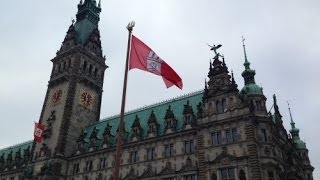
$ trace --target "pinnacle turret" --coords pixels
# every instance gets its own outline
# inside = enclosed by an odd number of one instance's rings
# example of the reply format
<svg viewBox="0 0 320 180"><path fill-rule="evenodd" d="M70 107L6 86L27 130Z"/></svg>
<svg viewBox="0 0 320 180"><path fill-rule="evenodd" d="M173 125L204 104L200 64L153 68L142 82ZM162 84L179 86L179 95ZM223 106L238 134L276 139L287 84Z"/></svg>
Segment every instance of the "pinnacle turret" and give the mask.
<svg viewBox="0 0 320 180"><path fill-rule="evenodd" d="M252 95L263 95L263 93L262 88L258 86L255 82L255 70L252 70L250 67L250 63L248 60L245 46L244 42L245 40L242 36L242 40L244 52L244 57L245 61L243 65L244 65L245 69L242 73L242 75L244 79L245 85L241 91L243 94Z"/></svg>
<svg viewBox="0 0 320 180"><path fill-rule="evenodd" d="M76 31L76 39L77 43L84 44L85 44L93 30L98 28L98 25L100 18L99 16L101 11L101 2L99 2L98 6L95 0L85 0L84 2L81 0L79 4L78 5L78 11L76 17L75 29Z"/></svg>
<svg viewBox="0 0 320 180"><path fill-rule="evenodd" d="M305 142L303 142L300 138L299 134L300 130L299 129L295 127L295 122L293 120L291 111L289 103L288 104L288 108L290 116L290 121L291 127L290 132L292 136L292 139L297 149L306 149L306 145Z"/></svg>

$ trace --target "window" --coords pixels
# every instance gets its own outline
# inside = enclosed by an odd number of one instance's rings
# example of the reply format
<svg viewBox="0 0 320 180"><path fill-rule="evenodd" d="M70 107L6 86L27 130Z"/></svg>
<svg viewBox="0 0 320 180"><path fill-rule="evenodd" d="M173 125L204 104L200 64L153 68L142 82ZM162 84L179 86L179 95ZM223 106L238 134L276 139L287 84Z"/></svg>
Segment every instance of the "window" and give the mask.
<svg viewBox="0 0 320 180"><path fill-rule="evenodd" d="M149 132L153 133L154 131L155 133L155 128L153 123L151 124L149 124Z"/></svg>
<svg viewBox="0 0 320 180"><path fill-rule="evenodd" d="M194 141L192 140L188 140L190 141L185 141L184 144L184 152L185 154L189 154L194 152Z"/></svg>
<svg viewBox="0 0 320 180"><path fill-rule="evenodd" d="M107 159L105 156L104 158L100 158L100 169L106 168L107 166Z"/></svg>
<svg viewBox="0 0 320 180"><path fill-rule="evenodd" d="M182 179L187 180L196 180L196 175L194 174L190 175L183 176L185 177Z"/></svg>
<svg viewBox="0 0 320 180"><path fill-rule="evenodd" d="M222 180L235 180L235 172L234 168L223 168L225 169L221 169L221 174Z"/></svg>
<svg viewBox="0 0 320 180"><path fill-rule="evenodd" d="M84 71L86 71L87 67L87 63L88 62L84 61L83 68Z"/></svg>
<svg viewBox="0 0 320 180"><path fill-rule="evenodd" d="M223 112L221 104L219 100L217 100L216 103L216 112L218 113L222 113Z"/></svg>
<svg viewBox="0 0 320 180"><path fill-rule="evenodd" d="M193 123L192 122L191 115L185 115L184 120L185 118L185 125L189 125Z"/></svg>
<svg viewBox="0 0 320 180"><path fill-rule="evenodd" d="M237 128L232 128L232 140L233 142L237 142L238 141L238 137Z"/></svg>
<svg viewBox="0 0 320 180"><path fill-rule="evenodd" d="M80 168L79 167L79 163L75 163L73 166L72 174L80 173L79 172Z"/></svg>
<svg viewBox="0 0 320 180"><path fill-rule="evenodd" d="M98 72L97 68L95 68L94 73L94 77L97 77L97 72Z"/></svg>
<svg viewBox="0 0 320 180"><path fill-rule="evenodd" d="M137 162L138 160L138 152L136 151L134 151L130 153L130 162L133 163Z"/></svg>
<svg viewBox="0 0 320 180"><path fill-rule="evenodd" d="M262 136L264 142L267 142L267 138L266 129L261 129L262 134L263 138Z"/></svg>
<svg viewBox="0 0 320 180"><path fill-rule="evenodd" d="M151 160L155 159L156 155L155 157L155 148L153 147L151 148L147 148L147 160Z"/></svg>
<svg viewBox="0 0 320 180"><path fill-rule="evenodd" d="M231 142L231 134L230 129L227 129L226 132L226 142L229 143Z"/></svg>
<svg viewBox="0 0 320 180"><path fill-rule="evenodd" d="M218 132L214 132L211 134L212 138L212 145L220 145L222 140L221 133L221 131L216 131Z"/></svg>
<svg viewBox="0 0 320 180"><path fill-rule="evenodd" d="M221 104L222 112L226 112L227 108L226 110L226 99L222 99Z"/></svg>
<svg viewBox="0 0 320 180"><path fill-rule="evenodd" d="M168 157L173 156L174 152L173 154L174 148L173 150L174 146L173 144L168 144L166 145L165 146L165 157Z"/></svg>
<svg viewBox="0 0 320 180"><path fill-rule="evenodd" d="M269 180L275 180L273 171L268 171L268 176Z"/></svg>
<svg viewBox="0 0 320 180"><path fill-rule="evenodd" d="M92 69L93 67L91 63L89 66L89 74L92 74Z"/></svg>
<svg viewBox="0 0 320 180"><path fill-rule="evenodd" d="M85 170L87 171L91 171L93 168L92 164L92 160L90 160L86 162L86 165Z"/></svg>
<svg viewBox="0 0 320 180"><path fill-rule="evenodd" d="M262 102L260 101L255 101L257 109L258 110L263 110Z"/></svg>

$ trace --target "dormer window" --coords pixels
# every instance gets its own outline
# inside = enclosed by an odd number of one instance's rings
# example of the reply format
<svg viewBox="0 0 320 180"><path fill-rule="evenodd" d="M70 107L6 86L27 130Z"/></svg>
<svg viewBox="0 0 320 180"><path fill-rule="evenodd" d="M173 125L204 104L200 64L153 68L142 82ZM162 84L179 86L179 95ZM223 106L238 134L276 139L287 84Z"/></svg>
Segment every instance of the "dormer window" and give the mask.
<svg viewBox="0 0 320 180"><path fill-rule="evenodd" d="M141 135L142 131L142 128L140 124L140 120L137 115L136 116L131 128L132 128L132 136L133 140L135 140L140 139L142 134Z"/></svg>
<svg viewBox="0 0 320 180"><path fill-rule="evenodd" d="M186 115L184 118L185 124L187 125L192 123L191 115Z"/></svg>
<svg viewBox="0 0 320 180"><path fill-rule="evenodd" d="M151 132L151 133L155 132L155 129L154 124L150 124L149 127L149 132Z"/></svg>

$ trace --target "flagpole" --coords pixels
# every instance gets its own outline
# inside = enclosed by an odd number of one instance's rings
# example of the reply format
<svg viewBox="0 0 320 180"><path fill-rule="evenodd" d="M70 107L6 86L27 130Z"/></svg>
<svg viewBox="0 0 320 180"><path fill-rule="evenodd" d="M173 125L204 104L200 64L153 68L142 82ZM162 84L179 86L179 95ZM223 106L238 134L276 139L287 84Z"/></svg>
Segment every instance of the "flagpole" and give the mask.
<svg viewBox="0 0 320 180"><path fill-rule="evenodd" d="M124 116L125 107L126 97L127 82L128 70L129 55L131 46L131 39L133 27L135 26L135 22L133 21L127 25L127 28L129 32L127 50L126 61L125 70L123 87L122 100L120 116L120 120L118 128L117 142L116 153L115 165L113 171L113 179L115 180L119 180L120 164L121 160L122 146L123 136Z"/></svg>

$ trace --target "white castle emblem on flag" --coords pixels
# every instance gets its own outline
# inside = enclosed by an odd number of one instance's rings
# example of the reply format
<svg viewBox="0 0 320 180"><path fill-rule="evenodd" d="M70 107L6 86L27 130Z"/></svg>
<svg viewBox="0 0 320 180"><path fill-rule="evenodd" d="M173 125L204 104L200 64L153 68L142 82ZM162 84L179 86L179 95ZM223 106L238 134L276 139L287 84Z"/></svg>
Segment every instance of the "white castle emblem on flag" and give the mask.
<svg viewBox="0 0 320 180"><path fill-rule="evenodd" d="M157 74L161 74L161 65L163 60L155 53L152 51L150 51L147 58L147 70L153 73Z"/></svg>
<svg viewBox="0 0 320 180"><path fill-rule="evenodd" d="M39 128L37 128L35 132L35 136L41 137L42 136L42 132L44 132Z"/></svg>

